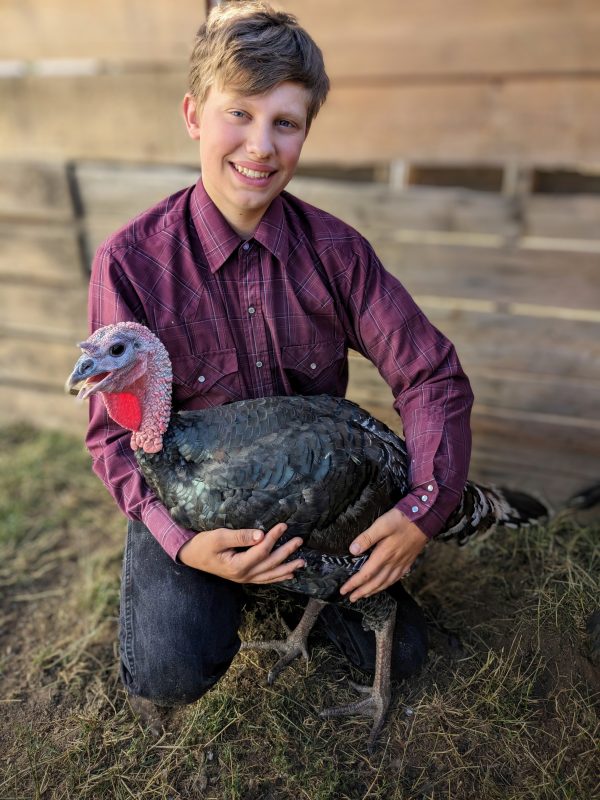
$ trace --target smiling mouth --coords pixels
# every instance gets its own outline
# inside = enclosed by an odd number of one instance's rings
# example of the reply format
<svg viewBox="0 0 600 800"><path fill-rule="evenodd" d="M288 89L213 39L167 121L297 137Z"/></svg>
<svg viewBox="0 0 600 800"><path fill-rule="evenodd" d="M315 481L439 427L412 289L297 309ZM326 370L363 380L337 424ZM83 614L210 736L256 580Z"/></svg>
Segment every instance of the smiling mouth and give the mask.
<svg viewBox="0 0 600 800"><path fill-rule="evenodd" d="M232 163L233 168L240 174L246 177L253 179L265 179L271 176L275 171L260 171L246 168L239 165L235 163Z"/></svg>

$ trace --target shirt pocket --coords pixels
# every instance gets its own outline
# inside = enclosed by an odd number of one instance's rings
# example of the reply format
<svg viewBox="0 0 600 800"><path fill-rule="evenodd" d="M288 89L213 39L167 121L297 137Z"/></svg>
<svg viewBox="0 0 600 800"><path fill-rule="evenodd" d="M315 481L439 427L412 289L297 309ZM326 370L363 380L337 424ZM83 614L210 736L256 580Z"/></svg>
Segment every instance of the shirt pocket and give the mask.
<svg viewBox="0 0 600 800"><path fill-rule="evenodd" d="M198 408L219 405L240 399L241 393L237 353L234 348L224 350L204 352L200 354L177 356L172 359L174 396L176 402L180 405Z"/></svg>
<svg viewBox="0 0 600 800"><path fill-rule="evenodd" d="M291 388L294 393L307 395L324 394L339 394L344 392L347 384L347 352L344 340L328 340L310 344L301 344L282 347L282 365Z"/></svg>

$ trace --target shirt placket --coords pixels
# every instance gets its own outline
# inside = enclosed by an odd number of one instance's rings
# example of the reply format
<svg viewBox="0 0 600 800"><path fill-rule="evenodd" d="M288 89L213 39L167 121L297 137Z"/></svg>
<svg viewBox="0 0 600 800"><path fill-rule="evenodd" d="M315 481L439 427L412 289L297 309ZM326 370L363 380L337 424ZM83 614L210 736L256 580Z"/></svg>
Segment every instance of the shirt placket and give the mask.
<svg viewBox="0 0 600 800"><path fill-rule="evenodd" d="M260 247L255 243L245 242L241 248L241 257L244 269L242 308L243 327L248 348L248 360L252 375L252 387L256 397L272 395L274 390L273 382L272 355L269 350L269 339L267 333L264 316L263 285L260 266Z"/></svg>

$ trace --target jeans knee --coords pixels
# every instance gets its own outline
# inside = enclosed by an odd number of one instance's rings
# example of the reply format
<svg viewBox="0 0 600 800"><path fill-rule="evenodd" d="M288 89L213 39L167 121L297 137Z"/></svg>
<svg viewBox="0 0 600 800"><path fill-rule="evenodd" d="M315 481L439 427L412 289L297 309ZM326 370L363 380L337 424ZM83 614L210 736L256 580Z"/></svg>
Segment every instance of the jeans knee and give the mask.
<svg viewBox="0 0 600 800"><path fill-rule="evenodd" d="M225 674L231 663L232 659L217 663L206 664L201 658L179 659L175 662L155 661L136 664L135 674L128 667L124 658L122 659L120 673L123 684L129 693L143 697L150 700L157 705L170 707L190 704L200 699Z"/></svg>

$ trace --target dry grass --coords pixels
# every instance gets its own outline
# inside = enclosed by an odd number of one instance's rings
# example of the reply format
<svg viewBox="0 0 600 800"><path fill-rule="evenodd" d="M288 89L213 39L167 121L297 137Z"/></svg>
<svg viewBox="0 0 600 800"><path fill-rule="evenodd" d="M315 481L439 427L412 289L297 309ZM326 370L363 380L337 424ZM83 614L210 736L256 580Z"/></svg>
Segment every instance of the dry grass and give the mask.
<svg viewBox="0 0 600 800"><path fill-rule="evenodd" d="M270 689L263 683L273 656L248 652L238 656L226 677L199 703L177 712L161 740L153 740L131 716L118 681L116 647L120 558L125 525L90 470L82 445L65 437L24 429L0 431L0 502L1 670L2 766L0 774L0 797L4 800L234 798L238 800L342 800L422 798L462 800L598 798L598 664L593 664L584 622L598 606L598 521L582 525L565 515L545 529L497 534L485 543L462 550L441 544L431 548L423 567L412 576L410 588L428 613L432 640L430 657L422 675L395 687L392 713L376 756L367 758L365 745L369 722L349 719L320 720L317 710L352 698L344 683L350 668L317 636L309 665L293 664L280 684ZM260 594L247 614L243 636L277 634L280 596L270 590Z"/></svg>

